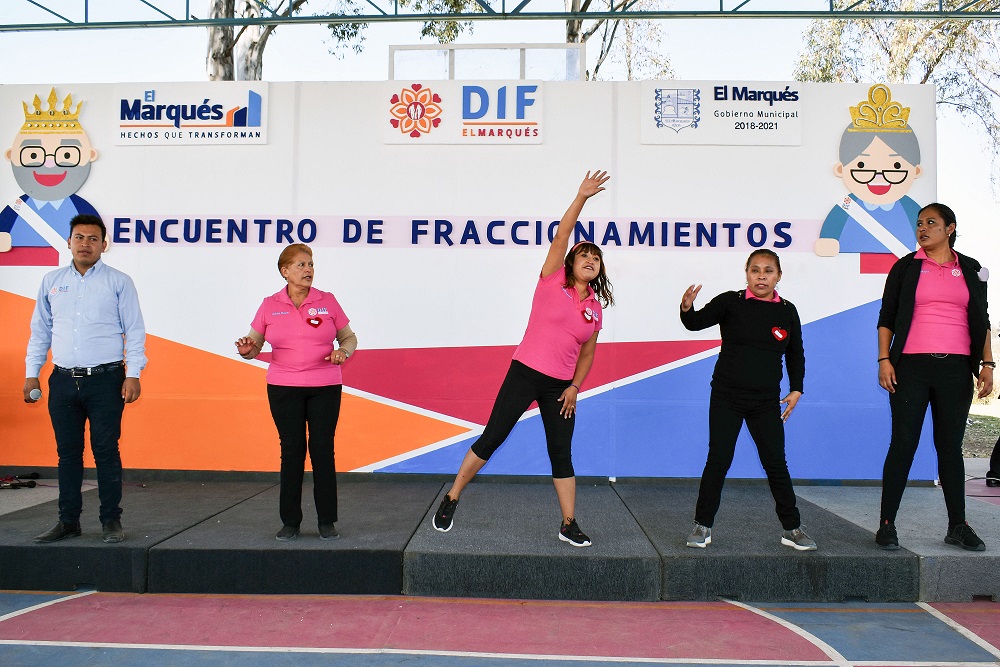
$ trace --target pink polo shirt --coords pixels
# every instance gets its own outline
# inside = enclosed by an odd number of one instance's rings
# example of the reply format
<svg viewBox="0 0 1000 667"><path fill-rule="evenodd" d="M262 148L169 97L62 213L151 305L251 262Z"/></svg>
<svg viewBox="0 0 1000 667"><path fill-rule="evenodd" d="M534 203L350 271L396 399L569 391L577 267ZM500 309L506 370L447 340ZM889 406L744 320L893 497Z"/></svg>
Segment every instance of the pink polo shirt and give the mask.
<svg viewBox="0 0 1000 667"><path fill-rule="evenodd" d="M333 294L312 288L299 308L295 308L285 288L264 299L251 324L252 329L260 333L271 346L272 352L266 378L268 384L287 386L324 386L342 384L342 368L325 359L333 352L337 331L348 325L349 320Z"/></svg>
<svg viewBox="0 0 1000 667"><path fill-rule="evenodd" d="M514 359L539 372L554 378L569 380L573 378L581 346L602 328L602 310L593 290L588 285L588 296L581 301L576 287L563 287L566 280L565 268L562 267L551 275L539 278L533 297L529 319L523 339L513 355Z"/></svg>
<svg viewBox="0 0 1000 667"><path fill-rule="evenodd" d="M753 299L772 302L780 302L781 300L778 294L777 290L774 290L772 296L769 300L761 299L755 296L751 290L748 287L745 291L744 297L748 300Z"/></svg>
<svg viewBox="0 0 1000 667"><path fill-rule="evenodd" d="M953 251L951 261L941 264L929 258L921 247L914 256L922 261L915 296L915 306L910 328L903 350L903 354L937 353L960 354L969 355L971 346L968 319L969 291L960 266Z"/></svg>

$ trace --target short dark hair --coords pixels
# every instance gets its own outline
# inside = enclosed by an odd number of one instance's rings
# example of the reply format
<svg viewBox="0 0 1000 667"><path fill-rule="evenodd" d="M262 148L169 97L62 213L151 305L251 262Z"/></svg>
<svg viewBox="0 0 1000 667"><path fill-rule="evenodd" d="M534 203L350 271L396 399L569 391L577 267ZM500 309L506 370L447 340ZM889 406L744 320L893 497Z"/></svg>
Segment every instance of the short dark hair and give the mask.
<svg viewBox="0 0 1000 667"><path fill-rule="evenodd" d="M946 226L954 225L957 232L957 220L956 215L952 209L946 205L937 202L933 202L924 206L918 213L918 216L928 209L932 209L939 214ZM954 233L948 236L949 246L953 248L955 244L957 233Z"/></svg>
<svg viewBox="0 0 1000 667"><path fill-rule="evenodd" d="M79 214L70 219L70 235L71 237L75 227L79 225L93 225L99 227L101 231L101 239L102 241L106 240L107 234L107 230L104 222L98 215L90 214Z"/></svg>
<svg viewBox="0 0 1000 667"><path fill-rule="evenodd" d="M753 251L748 257L745 266L745 270L748 270L751 262L754 257L758 255L763 255L773 260L779 273L781 273L780 259L774 251L765 248L761 248Z"/></svg>

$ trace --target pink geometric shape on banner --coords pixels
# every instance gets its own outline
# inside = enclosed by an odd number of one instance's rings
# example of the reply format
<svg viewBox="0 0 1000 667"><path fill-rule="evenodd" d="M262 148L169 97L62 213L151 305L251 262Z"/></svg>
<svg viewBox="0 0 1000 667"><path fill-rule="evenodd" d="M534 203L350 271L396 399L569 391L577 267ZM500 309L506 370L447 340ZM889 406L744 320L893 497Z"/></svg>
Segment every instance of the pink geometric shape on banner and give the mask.
<svg viewBox="0 0 1000 667"><path fill-rule="evenodd" d="M361 349L345 367L345 384L373 394L478 424L486 423L498 390L508 369L515 346L485 346L475 347L389 349ZM718 340L599 343L593 366L581 389L587 390L667 364L718 346Z"/></svg>

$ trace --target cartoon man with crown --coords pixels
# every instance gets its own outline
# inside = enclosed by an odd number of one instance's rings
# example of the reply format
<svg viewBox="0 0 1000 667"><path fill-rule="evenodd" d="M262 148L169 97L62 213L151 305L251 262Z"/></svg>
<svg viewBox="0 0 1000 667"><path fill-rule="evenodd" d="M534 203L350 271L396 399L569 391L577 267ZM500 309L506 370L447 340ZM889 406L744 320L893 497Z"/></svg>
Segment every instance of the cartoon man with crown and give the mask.
<svg viewBox="0 0 1000 667"><path fill-rule="evenodd" d="M82 101L72 110L72 95L67 95L60 107L54 87L47 99L48 109L43 111L41 99L35 94L31 109L23 102L25 120L11 147L5 151L5 156L11 163L15 180L25 193L4 207L0 215L0 265L59 265L60 251L65 251L69 234L69 221L77 214L98 214L92 205L76 194L90 175L91 164L98 156L79 120Z"/></svg>
<svg viewBox="0 0 1000 667"><path fill-rule="evenodd" d="M842 135L839 150L839 161L834 167L834 174L843 181L849 193L826 217L815 246L815 253L820 256L834 256L842 252L861 254L862 273L886 273L896 259L914 250L917 246L915 227L919 205L907 195L915 180L921 175L919 142L908 122L910 109L891 99L891 92L887 86L878 83L869 89L868 99L850 108L852 121Z"/></svg>

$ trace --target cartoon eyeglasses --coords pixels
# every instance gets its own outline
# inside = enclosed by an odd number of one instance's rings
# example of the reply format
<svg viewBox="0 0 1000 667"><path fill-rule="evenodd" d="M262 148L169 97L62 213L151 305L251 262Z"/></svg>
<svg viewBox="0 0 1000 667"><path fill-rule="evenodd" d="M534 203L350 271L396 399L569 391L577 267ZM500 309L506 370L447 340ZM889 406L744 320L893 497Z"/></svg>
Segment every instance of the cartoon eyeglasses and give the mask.
<svg viewBox="0 0 1000 667"><path fill-rule="evenodd" d="M850 173L853 179L860 184L869 184L878 174L882 174L886 182L893 185L902 183L908 176L908 170L884 170L852 169Z"/></svg>
<svg viewBox="0 0 1000 667"><path fill-rule="evenodd" d="M52 156L57 167L74 167L79 165L81 160L81 151L79 147L75 146L61 146L56 149L54 153L46 153L43 147L39 146L23 146L20 152L20 162L23 167L36 168L44 166L47 156Z"/></svg>

